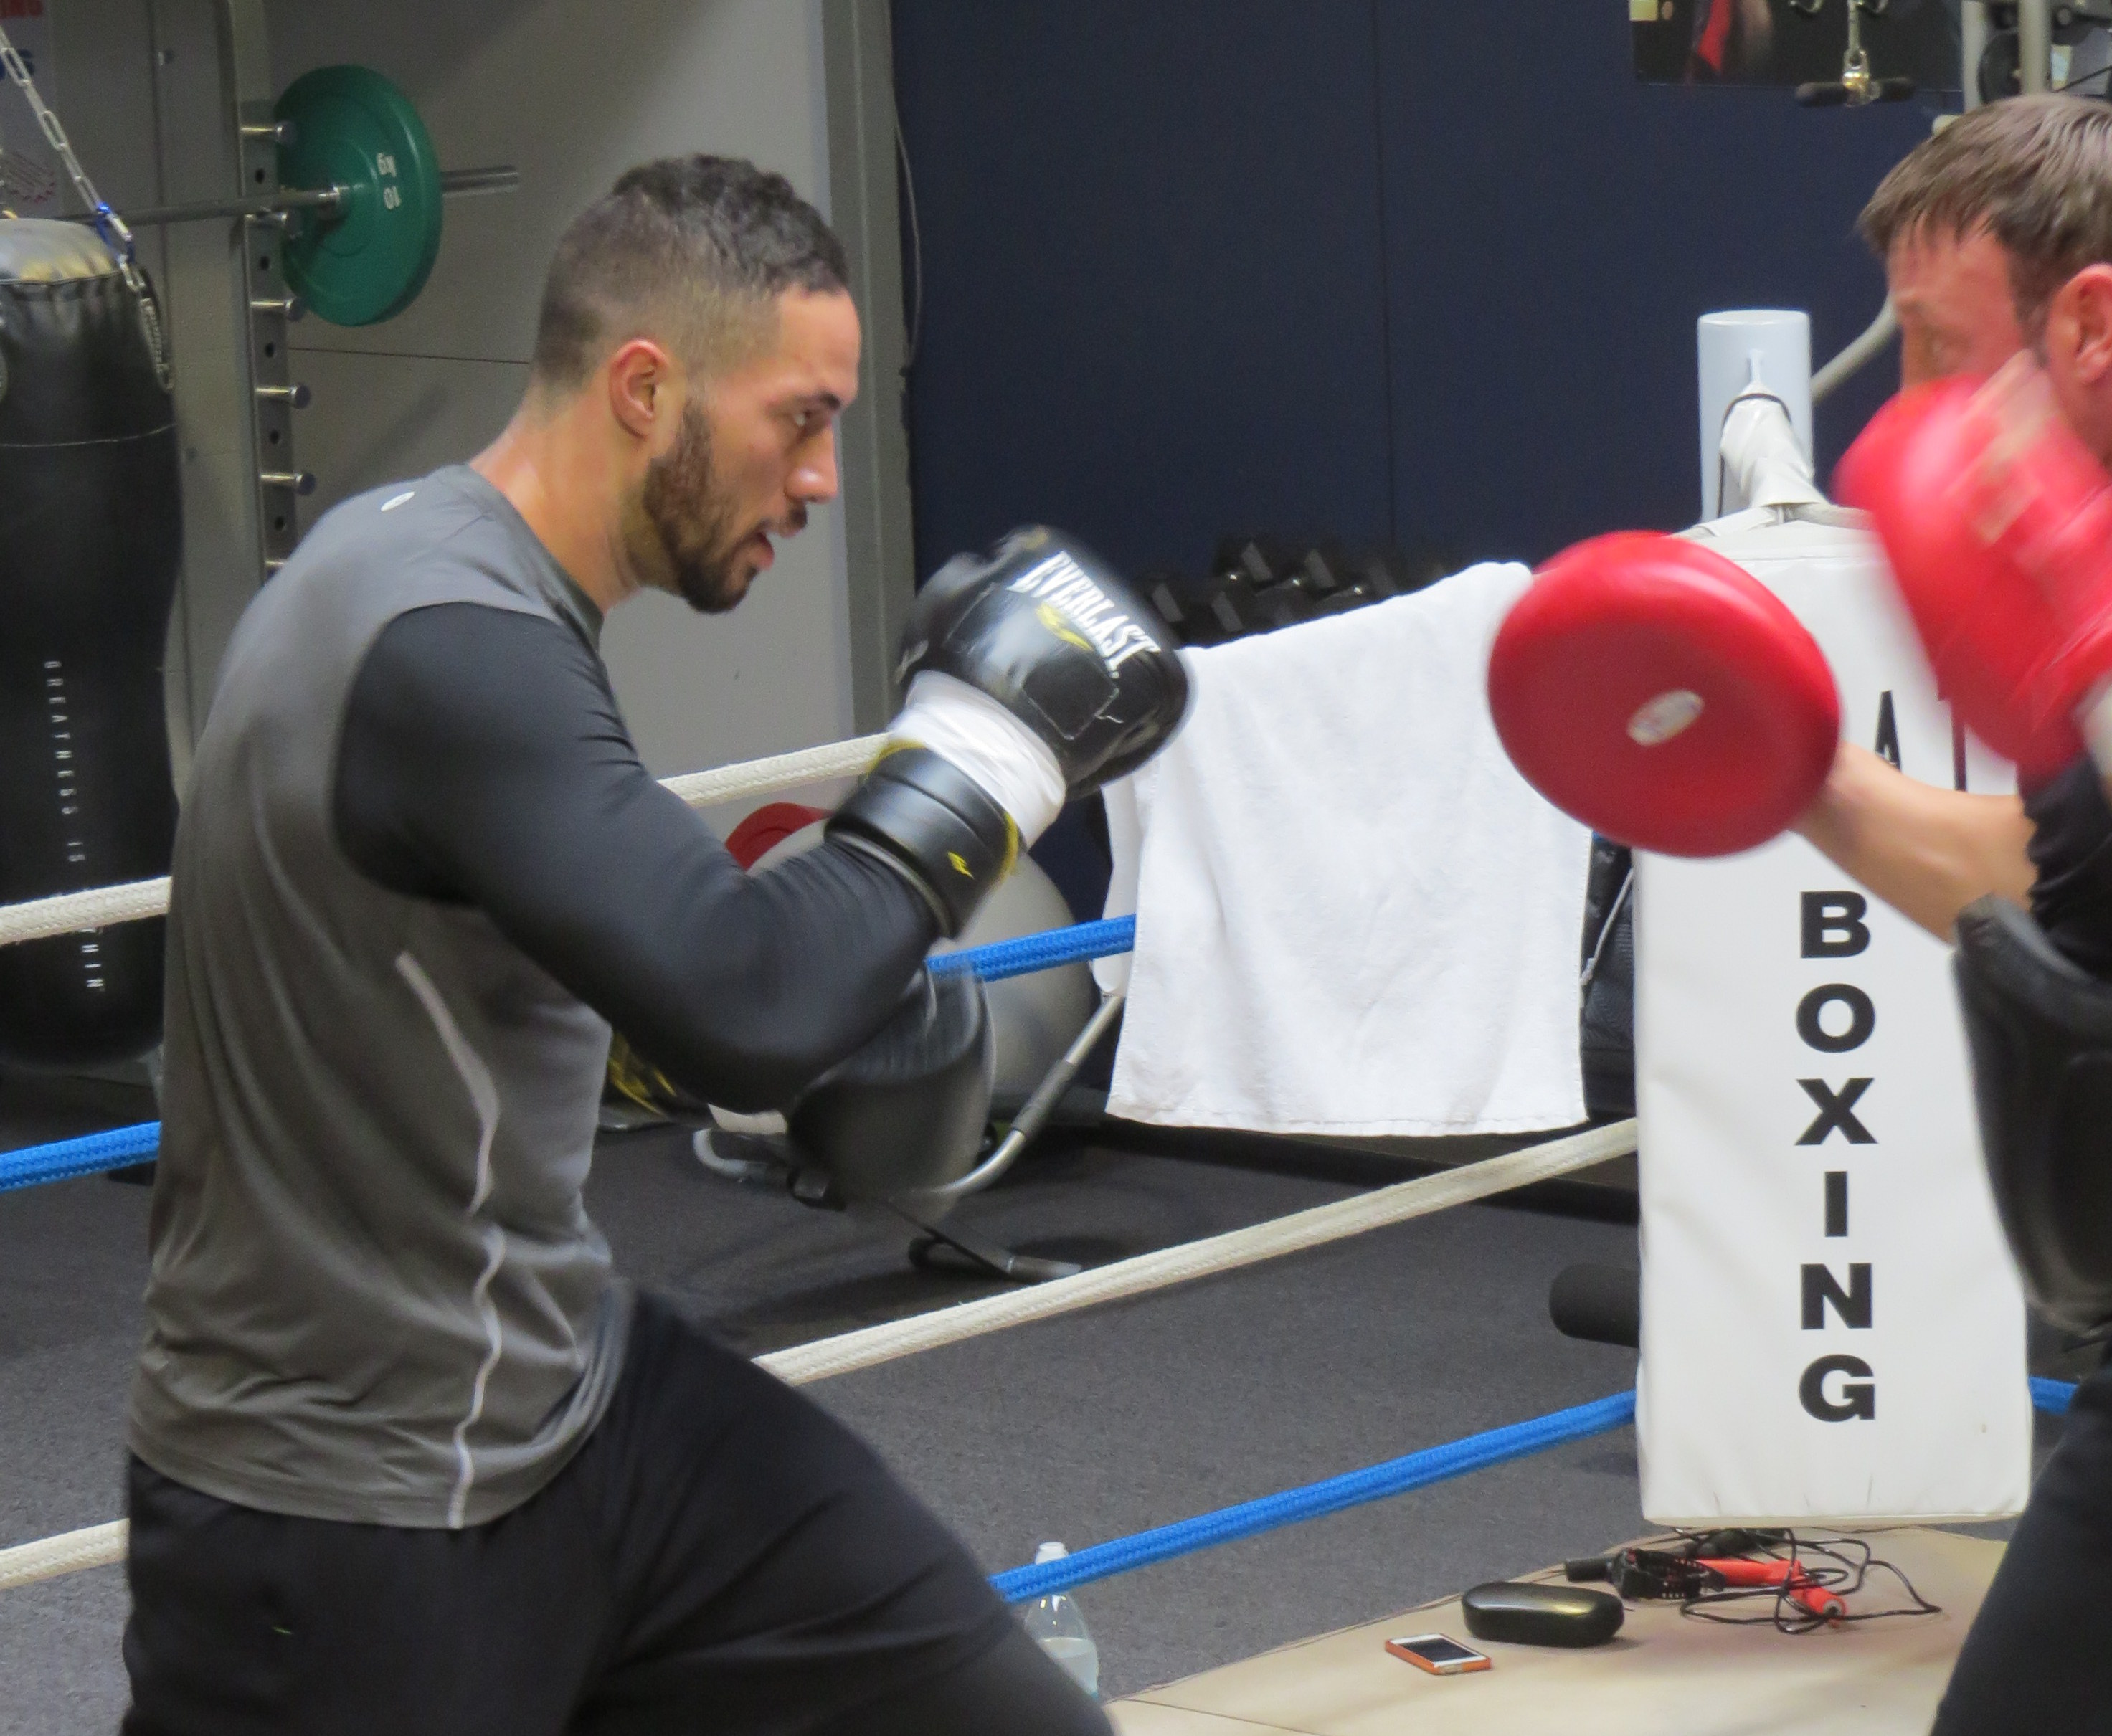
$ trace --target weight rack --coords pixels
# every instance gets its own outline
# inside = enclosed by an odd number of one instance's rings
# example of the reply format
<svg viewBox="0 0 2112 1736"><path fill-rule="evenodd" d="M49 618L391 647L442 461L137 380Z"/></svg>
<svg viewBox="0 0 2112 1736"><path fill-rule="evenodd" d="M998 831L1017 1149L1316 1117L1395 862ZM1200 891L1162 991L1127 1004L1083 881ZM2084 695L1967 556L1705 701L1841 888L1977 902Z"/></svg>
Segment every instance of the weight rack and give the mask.
<svg viewBox="0 0 2112 1736"><path fill-rule="evenodd" d="M285 284L282 254L285 218L280 212L241 216L233 231L234 280L243 286L241 310L248 376L244 393L252 451L252 502L260 584L284 564L299 537L294 498L313 491L314 476L298 470L294 461L294 411L307 402L307 389L292 383L287 329L300 311ZM221 0L220 12L222 88L230 102L239 189L248 198L268 198L279 191L276 152L283 135L271 113L273 94L262 0Z"/></svg>
<svg viewBox="0 0 2112 1736"><path fill-rule="evenodd" d="M316 479L295 460L294 414L310 402L309 389L290 375L289 328L306 311L287 281L284 257L291 225L299 213L322 220L344 210L349 197L345 187L285 189L280 183L278 152L293 141L287 125L276 119L262 0L220 0L216 19L222 89L228 98L237 183L234 197L225 201L148 209L130 214L130 220L142 226L219 218L233 220L231 275L239 292L250 445L253 511L259 583L284 566L299 538L295 499L314 492ZM512 191L520 184L517 170L499 166L441 175L443 196Z"/></svg>

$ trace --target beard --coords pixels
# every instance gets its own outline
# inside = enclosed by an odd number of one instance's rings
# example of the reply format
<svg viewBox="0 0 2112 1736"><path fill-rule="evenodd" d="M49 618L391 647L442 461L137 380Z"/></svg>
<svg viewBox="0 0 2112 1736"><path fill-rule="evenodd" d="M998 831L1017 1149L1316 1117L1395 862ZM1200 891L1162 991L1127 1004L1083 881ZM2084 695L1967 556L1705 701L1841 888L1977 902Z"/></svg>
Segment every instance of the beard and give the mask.
<svg viewBox="0 0 2112 1736"><path fill-rule="evenodd" d="M709 429L701 410L694 404L686 407L675 448L649 466L640 497L645 533L656 542L670 582L666 585L699 612L714 614L730 611L745 597L750 575L742 570L738 558L749 537L737 529L735 507L713 473Z"/></svg>

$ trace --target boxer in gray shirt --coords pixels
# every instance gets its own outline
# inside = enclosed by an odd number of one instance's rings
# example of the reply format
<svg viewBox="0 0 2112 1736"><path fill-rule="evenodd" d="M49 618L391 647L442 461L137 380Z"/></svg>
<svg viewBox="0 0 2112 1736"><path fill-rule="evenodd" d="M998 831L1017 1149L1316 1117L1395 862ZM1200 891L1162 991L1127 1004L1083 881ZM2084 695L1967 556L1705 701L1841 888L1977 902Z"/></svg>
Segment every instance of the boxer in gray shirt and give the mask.
<svg viewBox="0 0 2112 1736"><path fill-rule="evenodd" d="M694 157L635 169L567 232L547 284L528 398L505 435L478 460L347 502L328 515L248 611L227 655L179 826L171 901L163 1143L152 1216L152 1273L130 1425L131 1736L273 1732L994 1731L1081 1736L1107 1725L1013 1624L966 1553L846 1431L658 1302L622 1286L581 1203L612 1023L681 1087L734 1108L792 1108L830 1092L831 1124L854 1128L858 1057L940 1091L948 1009L974 985L916 989L932 941L958 931L1020 848L1113 760L1081 757L1127 694L1152 688L1124 751L1148 753L1179 720L1179 663L1153 643L1095 651L1115 615L1089 563L1037 533L931 590L974 620L929 628L899 739L806 857L753 878L639 761L596 651L603 610L649 585L726 610L835 486L833 420L856 390L858 339L840 244L783 180L737 161ZM1065 693L1093 694L1082 733L1044 714Z"/></svg>

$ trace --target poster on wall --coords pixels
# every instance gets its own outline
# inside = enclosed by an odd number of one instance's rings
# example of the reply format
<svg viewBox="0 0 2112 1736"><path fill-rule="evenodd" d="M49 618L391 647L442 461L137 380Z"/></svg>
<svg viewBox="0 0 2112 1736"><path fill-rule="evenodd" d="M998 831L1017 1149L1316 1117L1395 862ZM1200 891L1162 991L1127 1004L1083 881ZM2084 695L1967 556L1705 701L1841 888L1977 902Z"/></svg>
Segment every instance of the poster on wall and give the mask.
<svg viewBox="0 0 2112 1736"><path fill-rule="evenodd" d="M21 92L8 79L0 78L0 209L18 216L54 216L62 214L60 165ZM53 81L51 44L50 0L0 0L0 25L48 103Z"/></svg>
<svg viewBox="0 0 2112 1736"><path fill-rule="evenodd" d="M1791 85L1839 80L1847 45L1847 0L1629 0L1635 70L1639 79L1649 83ZM1955 91L1960 81L1960 54L1956 0L1891 0L1882 11L1865 6L1860 26L1873 78L1908 77L1923 92Z"/></svg>

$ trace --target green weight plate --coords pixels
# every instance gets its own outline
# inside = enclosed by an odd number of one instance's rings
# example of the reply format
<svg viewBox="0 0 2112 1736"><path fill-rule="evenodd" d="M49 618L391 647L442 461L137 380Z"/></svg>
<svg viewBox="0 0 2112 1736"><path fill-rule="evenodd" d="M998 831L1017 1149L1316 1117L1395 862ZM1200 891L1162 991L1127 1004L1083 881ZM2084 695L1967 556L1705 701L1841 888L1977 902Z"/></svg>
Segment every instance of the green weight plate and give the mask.
<svg viewBox="0 0 2112 1736"><path fill-rule="evenodd" d="M340 325L362 325L389 319L409 306L426 282L440 247L444 204L437 160L426 129L407 97L380 74L361 66L343 65L314 69L294 81L275 105L275 117L294 125L293 141L280 148L278 166L281 186L311 189L340 184L351 190L347 204L330 219L307 212L290 228L283 260L289 285L320 318Z"/></svg>

